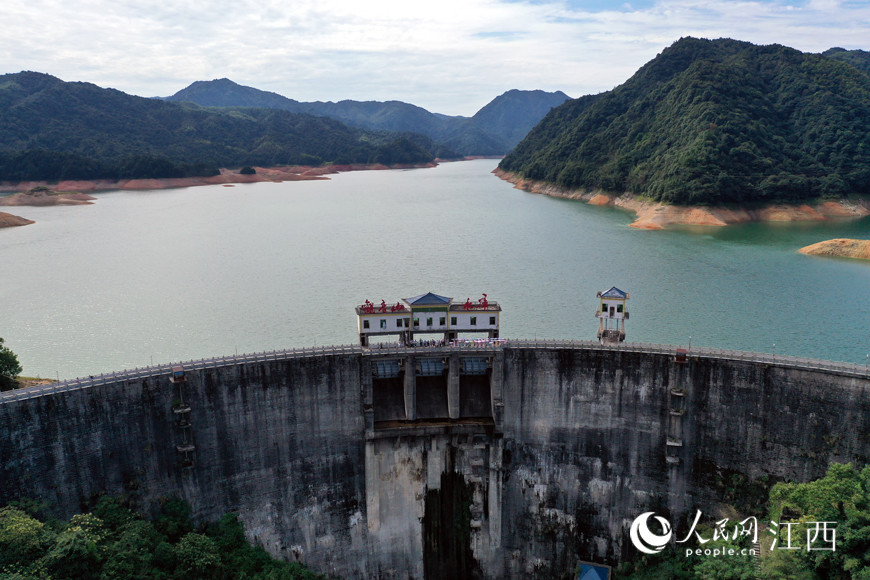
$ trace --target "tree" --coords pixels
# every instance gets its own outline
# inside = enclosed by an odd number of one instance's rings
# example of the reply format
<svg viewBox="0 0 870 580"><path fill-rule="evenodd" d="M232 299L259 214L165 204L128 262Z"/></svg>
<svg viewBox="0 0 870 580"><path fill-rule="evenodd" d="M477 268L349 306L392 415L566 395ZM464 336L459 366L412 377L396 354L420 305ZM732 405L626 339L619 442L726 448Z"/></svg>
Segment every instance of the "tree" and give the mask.
<svg viewBox="0 0 870 580"><path fill-rule="evenodd" d="M11 507L5 507L0 510L0 570L18 566L23 568L31 564L41 555L42 550L40 538L45 525L19 509Z"/></svg>
<svg viewBox="0 0 870 580"><path fill-rule="evenodd" d="M805 549L794 551L793 555L780 556L764 563L769 576L777 578L798 578L800 570L813 570L818 577L858 580L870 580L870 465L859 471L850 464L832 464L824 478L806 483L778 483L770 491L770 520L780 522L780 537L785 533L781 522L795 522L800 535L809 526L816 528L817 522L830 522L829 526L835 529L831 536L836 542L835 549L817 549L835 547L824 542L829 538L818 538L818 544L813 551ZM805 542L810 539L804 535Z"/></svg>
<svg viewBox="0 0 870 580"><path fill-rule="evenodd" d="M46 557L49 569L56 578L94 579L99 578L104 557L105 547L103 541L107 535L102 520L91 514L77 514L71 518L65 529L61 531Z"/></svg>
<svg viewBox="0 0 870 580"><path fill-rule="evenodd" d="M8 390L14 387L16 377L22 372L22 368L19 363L17 356L9 349L4 344L4 339L0 337L0 390Z"/></svg>
<svg viewBox="0 0 870 580"><path fill-rule="evenodd" d="M177 571L182 578L193 578L210 579L216 577L221 569L221 560L217 545L214 540L202 534L191 532L181 538L175 548L178 565Z"/></svg>

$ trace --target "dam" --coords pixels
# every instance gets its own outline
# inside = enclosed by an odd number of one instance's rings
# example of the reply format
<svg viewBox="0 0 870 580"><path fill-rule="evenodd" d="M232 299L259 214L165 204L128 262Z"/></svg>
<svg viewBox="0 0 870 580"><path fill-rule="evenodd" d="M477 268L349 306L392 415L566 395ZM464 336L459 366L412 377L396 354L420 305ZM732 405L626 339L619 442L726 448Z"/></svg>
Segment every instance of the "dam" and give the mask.
<svg viewBox="0 0 870 580"><path fill-rule="evenodd" d="M99 494L121 495L145 511L165 497L178 496L190 503L195 521L214 521L229 510L238 514L250 539L278 558L301 561L315 571L350 578L471 578L558 577L572 574L580 561L615 565L638 554L627 536L631 521L646 510L683 523L699 509L712 514L725 500L727 482L806 481L823 476L830 462L870 463L870 375L866 366L750 353L618 342L493 339L422 346L341 346L271 352L161 365L0 394L0 505L24 497L45 501L56 517L67 517L88 508Z"/></svg>

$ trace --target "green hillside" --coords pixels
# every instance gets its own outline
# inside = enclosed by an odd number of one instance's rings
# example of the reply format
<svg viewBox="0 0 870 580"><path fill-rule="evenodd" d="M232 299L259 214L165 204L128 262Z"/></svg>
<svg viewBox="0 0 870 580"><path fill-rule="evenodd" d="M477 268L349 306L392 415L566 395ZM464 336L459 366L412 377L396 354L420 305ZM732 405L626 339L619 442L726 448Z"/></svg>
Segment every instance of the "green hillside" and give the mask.
<svg viewBox="0 0 870 580"><path fill-rule="evenodd" d="M685 38L670 46L622 85L609 92L570 101L553 110L500 164L500 168L530 179L555 183L568 188L632 193L663 201L684 204L708 204L806 200L812 198L870 194L870 76L846 62L777 45L760 46L728 39L708 40Z"/></svg>
<svg viewBox="0 0 870 580"><path fill-rule="evenodd" d="M199 106L138 97L86 83L69 83L41 73L24 72L0 76L0 180L124 178L139 177L172 177L215 174L218 167L338 163L419 163L431 161L434 157L406 136L353 129L335 120L271 109L208 109Z"/></svg>
<svg viewBox="0 0 870 580"><path fill-rule="evenodd" d="M862 50L848 50L841 48L832 48L822 53L822 54L827 57L849 63L864 72L870 74L870 52Z"/></svg>

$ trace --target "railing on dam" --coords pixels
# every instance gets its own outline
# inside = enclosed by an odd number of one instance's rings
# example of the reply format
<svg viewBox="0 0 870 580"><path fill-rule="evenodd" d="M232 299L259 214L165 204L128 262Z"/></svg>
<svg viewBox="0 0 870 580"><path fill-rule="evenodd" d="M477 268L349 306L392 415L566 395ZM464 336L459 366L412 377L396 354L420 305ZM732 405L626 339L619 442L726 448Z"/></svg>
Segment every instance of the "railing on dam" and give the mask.
<svg viewBox="0 0 870 580"><path fill-rule="evenodd" d="M840 374L870 377L870 366L863 364L815 359L765 353L696 347L687 350L687 357L743 361L767 364L773 364L784 367L835 372ZM649 343L636 343L600 344L596 341L542 340L510 340L509 345L513 347L552 349L575 349L619 351L671 355L675 354L677 348L685 348L685 346L669 345Z"/></svg>
<svg viewBox="0 0 870 580"><path fill-rule="evenodd" d="M677 346L647 343L632 343L602 344L593 340L500 339L496 341L488 340L461 342L453 345L436 343L432 346L421 345L408 347L393 345L381 345L365 348L355 345L326 346L279 350L177 362L66 380L42 386L37 386L0 393L0 404L8 402L114 383L131 381L170 374L173 366L182 365L186 371L210 369L240 364L286 360L319 356L350 354L368 356L436 356L457 352L473 352L477 354L492 354L505 348L542 349L576 349L600 351L617 351L669 355L676 354ZM870 377L870 369L867 364L830 361L764 353L693 347L686 354L691 358L701 358L742 361L802 369L832 372L842 375Z"/></svg>
<svg viewBox="0 0 870 580"><path fill-rule="evenodd" d="M186 371L210 369L240 364L274 361L329 355L360 354L363 349L356 345L341 345L337 346L315 347L267 351L250 354L233 355L196 360L182 361L72 379L57 382L47 385L9 391L0 394L0 404L5 402L42 396L112 383L139 380L164 375L169 375L173 366L182 365Z"/></svg>

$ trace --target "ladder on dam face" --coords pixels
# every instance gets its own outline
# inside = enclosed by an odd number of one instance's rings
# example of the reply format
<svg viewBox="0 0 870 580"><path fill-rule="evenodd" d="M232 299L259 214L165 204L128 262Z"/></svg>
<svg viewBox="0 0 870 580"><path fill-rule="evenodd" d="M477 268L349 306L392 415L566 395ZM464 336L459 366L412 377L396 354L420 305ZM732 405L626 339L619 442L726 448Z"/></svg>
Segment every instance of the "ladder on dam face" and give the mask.
<svg viewBox="0 0 870 580"><path fill-rule="evenodd" d="M193 443L191 428L191 407L184 399L184 388L186 381L183 367L179 366L174 366L170 378L170 382L174 384L176 388L176 397L173 402L173 412L176 418L176 424L179 430L180 442L175 446L180 456L180 462L183 468L192 468L194 465L194 455L195 447Z"/></svg>
<svg viewBox="0 0 870 580"><path fill-rule="evenodd" d="M680 453L683 446L682 428L683 420L686 410L686 391L684 387L678 384L670 387L669 392L668 419L666 447L666 462L668 466L678 466L680 463ZM678 352L674 362L681 364L685 364L686 360L685 351Z"/></svg>

